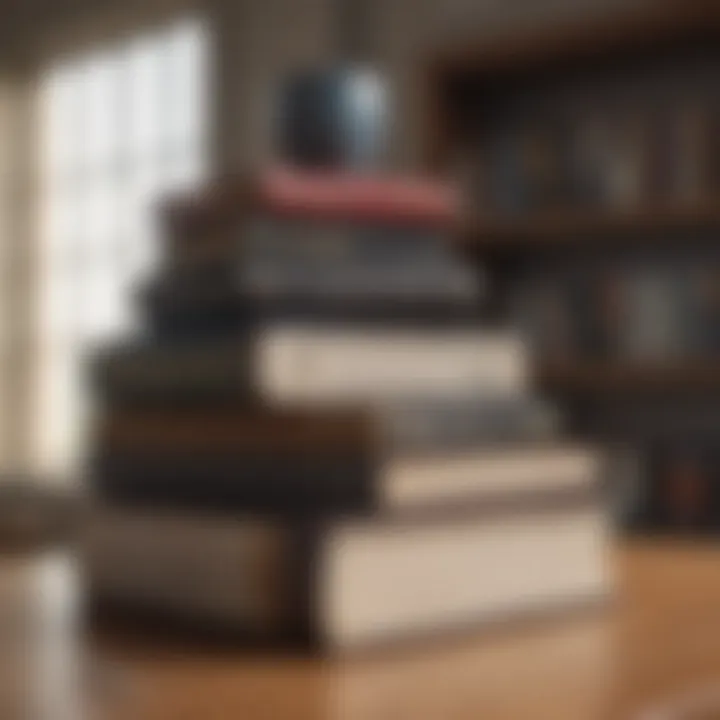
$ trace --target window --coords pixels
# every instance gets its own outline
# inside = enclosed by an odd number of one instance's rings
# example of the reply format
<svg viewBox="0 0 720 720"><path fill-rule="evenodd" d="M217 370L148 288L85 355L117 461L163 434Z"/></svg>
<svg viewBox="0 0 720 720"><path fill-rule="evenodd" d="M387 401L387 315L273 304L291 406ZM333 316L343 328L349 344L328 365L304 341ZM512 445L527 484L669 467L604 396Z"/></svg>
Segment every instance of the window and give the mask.
<svg viewBox="0 0 720 720"><path fill-rule="evenodd" d="M104 47L84 55L62 59L46 70L40 83L41 151L41 207L39 297L39 376L36 412L38 466L61 474L73 470L82 454L84 430L92 403L84 381L90 356L98 347L135 331L140 323L133 301L138 284L152 273L158 259L154 209L159 196L195 184L205 173L208 97L207 44L205 26L198 21L184 21L111 47Z"/></svg>

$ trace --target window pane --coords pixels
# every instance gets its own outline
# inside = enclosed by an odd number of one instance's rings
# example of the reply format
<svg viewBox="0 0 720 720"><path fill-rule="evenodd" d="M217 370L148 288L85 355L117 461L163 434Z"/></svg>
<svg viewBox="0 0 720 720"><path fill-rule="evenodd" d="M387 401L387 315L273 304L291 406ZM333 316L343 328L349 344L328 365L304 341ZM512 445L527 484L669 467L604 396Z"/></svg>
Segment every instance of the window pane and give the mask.
<svg viewBox="0 0 720 720"><path fill-rule="evenodd" d="M168 146L174 151L184 148L197 142L203 135L203 130L207 123L206 112L208 105L207 98L208 88L207 81L209 77L205 29L194 23L177 23L169 32L165 69L166 100L165 111L169 141Z"/></svg>
<svg viewBox="0 0 720 720"><path fill-rule="evenodd" d="M118 202L116 185L111 176L106 175L99 178L86 189L81 201L81 224L84 255L92 262L96 262L99 258L108 259L117 247L118 239L118 231L116 219L116 209Z"/></svg>
<svg viewBox="0 0 720 720"><path fill-rule="evenodd" d="M115 338L126 326L127 301L122 295L120 282L114 264L110 262L96 262L92 267L82 287L82 319L81 338L85 347L92 349Z"/></svg>
<svg viewBox="0 0 720 720"><path fill-rule="evenodd" d="M204 174L206 113L206 38L204 26L194 23L177 23L159 33L145 35L124 45L107 47L49 68L41 84L42 131L41 232L39 328L43 353L38 391L38 446L45 460L63 470L77 458L91 398L84 393L84 358L101 344L138 326L135 299L136 286L156 270L159 257L155 210L157 202L166 192L194 184Z"/></svg>
<svg viewBox="0 0 720 720"><path fill-rule="evenodd" d="M188 190L195 186L200 178L204 177L205 171L205 161L200 152L187 151L183 153L179 153L172 157L166 169L165 184L168 191L177 193Z"/></svg>
<svg viewBox="0 0 720 720"><path fill-rule="evenodd" d="M117 53L105 52L91 57L84 62L83 109L85 118L84 125L84 165L94 178L98 172L105 175L113 171L119 150L119 140L121 133L118 124L119 97L121 80L119 59Z"/></svg>
<svg viewBox="0 0 720 720"><path fill-rule="evenodd" d="M137 161L144 162L160 151L162 138L161 117L161 109L164 96L162 65L165 48L151 37L146 37L133 43L127 54L127 64L128 136L132 157Z"/></svg>
<svg viewBox="0 0 720 720"><path fill-rule="evenodd" d="M123 191L123 199L125 212L122 228L123 233L122 256L122 272L127 281L133 281L149 274L156 268L159 259L158 246L156 206L167 187L167 182L158 167L143 163L131 176Z"/></svg>
<svg viewBox="0 0 720 720"><path fill-rule="evenodd" d="M50 255L54 257L67 255L69 247L75 242L81 217L80 213L81 209L78 196L73 187L60 185L55 189L50 189L43 195L41 205L41 253L44 258Z"/></svg>
<svg viewBox="0 0 720 720"><path fill-rule="evenodd" d="M82 106L83 68L77 63L64 63L46 73L41 80L41 126L43 170L43 179L46 186L60 182L77 166L82 153L83 119Z"/></svg>
<svg viewBox="0 0 720 720"><path fill-rule="evenodd" d="M79 298L77 292L78 283L73 275L67 271L67 267L60 263L53 263L44 268L40 278L41 285L40 298L40 329L41 337L48 341L53 342L63 341L73 337L78 326L78 320Z"/></svg>

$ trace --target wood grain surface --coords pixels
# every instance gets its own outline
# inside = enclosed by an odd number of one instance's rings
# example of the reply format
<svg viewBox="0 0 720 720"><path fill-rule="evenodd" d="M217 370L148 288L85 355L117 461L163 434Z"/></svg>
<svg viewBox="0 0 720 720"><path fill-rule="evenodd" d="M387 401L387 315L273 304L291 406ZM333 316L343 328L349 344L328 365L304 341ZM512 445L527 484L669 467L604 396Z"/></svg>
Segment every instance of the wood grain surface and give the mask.
<svg viewBox="0 0 720 720"><path fill-rule="evenodd" d="M619 599L610 610L555 621L550 625L508 628L424 647L329 661L248 651L181 646L152 636L97 635L82 627L82 589L72 555L57 553L31 558L0 559L0 719L5 720L274 720L286 718L308 720L404 720L431 719L550 720L720 718L720 616L720 550L706 545L633 544L616 549ZM651 709L693 698L714 696L718 698L718 707L702 709L704 714L651 714Z"/></svg>

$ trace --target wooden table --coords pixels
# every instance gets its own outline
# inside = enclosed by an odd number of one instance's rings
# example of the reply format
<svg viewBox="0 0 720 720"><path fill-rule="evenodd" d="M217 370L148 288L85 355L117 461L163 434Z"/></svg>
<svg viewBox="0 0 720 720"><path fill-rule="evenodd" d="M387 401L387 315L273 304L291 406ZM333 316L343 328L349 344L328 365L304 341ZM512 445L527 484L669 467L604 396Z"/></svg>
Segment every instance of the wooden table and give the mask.
<svg viewBox="0 0 720 720"><path fill-rule="evenodd" d="M714 692L713 683L720 688L720 547L635 544L617 550L620 599L612 610L542 626L517 628L471 636L448 643L350 660L329 662L240 651L183 651L149 637L142 640L101 639L79 630L78 588L71 556L58 554L31 559L9 558L0 560L0 719L5 720L279 720L399 720L448 719L531 720L654 719L643 709L686 695ZM720 693L716 710L701 717L720 718Z"/></svg>

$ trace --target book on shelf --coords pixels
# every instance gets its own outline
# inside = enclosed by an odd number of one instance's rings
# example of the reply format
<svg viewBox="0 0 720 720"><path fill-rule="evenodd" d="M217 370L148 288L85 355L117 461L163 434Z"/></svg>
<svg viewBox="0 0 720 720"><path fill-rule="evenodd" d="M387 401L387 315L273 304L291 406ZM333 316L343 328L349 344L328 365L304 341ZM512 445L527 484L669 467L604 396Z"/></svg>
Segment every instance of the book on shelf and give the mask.
<svg viewBox="0 0 720 720"><path fill-rule="evenodd" d="M698 354L706 354L714 358L720 351L720 273L715 263L709 262L696 267L691 274L690 299L690 304L693 315L691 327L692 331L692 349Z"/></svg>
<svg viewBox="0 0 720 720"><path fill-rule="evenodd" d="M537 211L560 202L562 195L562 157L558 134L548 128L531 125L506 128L500 131L494 131L489 139L483 144L482 155L485 170L480 191L486 195L480 199L480 205L490 214L511 214Z"/></svg>
<svg viewBox="0 0 720 720"><path fill-rule="evenodd" d="M569 197L569 204L584 207L599 206L605 197L603 165L610 150L609 129L607 123L595 113L585 112L573 118L569 125L567 137L567 158Z"/></svg>
<svg viewBox="0 0 720 720"><path fill-rule="evenodd" d="M336 325L277 323L250 328L244 335L225 340L152 343L111 350L97 360L95 374L97 390L107 397L126 398L185 396L243 398L277 406L323 406L357 402L365 404L417 395L436 398L483 394L493 396L524 394L529 388L529 362L523 341L512 332L483 330L472 327L415 329L371 326L345 329Z"/></svg>
<svg viewBox="0 0 720 720"><path fill-rule="evenodd" d="M103 498L132 504L236 511L325 513L334 511L355 513L427 511L440 506L456 506L477 499L515 502L518 496L571 491L584 492L596 486L602 468L603 456L592 448L562 442L540 432L534 438L505 436L501 442L484 433L481 425L472 433L463 425L454 437L446 430L434 434L427 426L410 425L407 416L397 410L381 412L368 425L339 413L271 413L266 411L201 409L185 410L133 410L109 412L97 428L90 470L95 488Z"/></svg>
<svg viewBox="0 0 720 720"><path fill-rule="evenodd" d="M671 148L675 155L674 165L668 193L679 202L688 205L696 204L712 194L711 168L710 164L712 136L712 109L702 103L683 100L676 109Z"/></svg>
<svg viewBox="0 0 720 720"><path fill-rule="evenodd" d="M687 315L683 312L682 279L667 269L644 265L623 271L618 269L612 271L616 302L613 315L609 320L607 331L614 356L633 362L663 362L681 356L684 350L684 334L686 327L683 323L688 321Z"/></svg>
<svg viewBox="0 0 720 720"><path fill-rule="evenodd" d="M680 362L711 350L713 331L713 286L712 271L705 264L671 261L655 261L648 259L613 269L608 277L615 286L615 302L613 314L606 316L607 343L612 357L636 363L657 363Z"/></svg>
<svg viewBox="0 0 720 720"><path fill-rule="evenodd" d="M657 441L648 444L645 468L646 476L645 481L649 489L647 495L647 505L644 509L644 526L649 529L662 532L701 534L712 532L720 518L717 489L718 482L717 463L717 453L712 439L692 438L677 436L663 443Z"/></svg>
<svg viewBox="0 0 720 720"><path fill-rule="evenodd" d="M653 170L650 165L651 149L648 145L649 123L648 115L640 110L631 109L609 119L609 146L604 154L604 162L601 172L603 202L606 207L614 209L623 209L642 205L648 197Z"/></svg>
<svg viewBox="0 0 720 720"><path fill-rule="evenodd" d="M466 507L461 513L427 518L331 518L311 524L253 517L225 519L209 515L98 506L86 531L86 575L92 600L97 608L133 609L200 629L264 640L294 638L321 649L340 652L470 628L475 625L557 612L604 601L609 595L610 575L606 554L609 527L596 497L540 498L499 515L492 508Z"/></svg>
<svg viewBox="0 0 720 720"><path fill-rule="evenodd" d="M517 110L505 113L502 122L495 121L485 128L484 136L467 140L466 154L477 166L474 170L464 166L463 177L470 178L481 214L534 214L558 208L593 207L611 212L666 204L692 206L713 195L718 188L713 131L718 110L706 99L682 97L660 103L640 99L625 103L621 110L612 102L605 106L559 109L552 117L525 121Z"/></svg>
<svg viewBox="0 0 720 720"><path fill-rule="evenodd" d="M536 355L549 362L564 362L582 357L640 363L665 363L692 356L713 342L713 282L708 269L680 263L632 260L628 262L598 266L591 270L576 267L568 272L522 277L512 291L512 318Z"/></svg>
<svg viewBox="0 0 720 720"><path fill-rule="evenodd" d="M541 275L522 275L511 290L511 315L513 326L517 328L530 347L532 356L547 362L566 362L592 351L596 331L589 308L591 287L584 276L561 272L548 272Z"/></svg>

